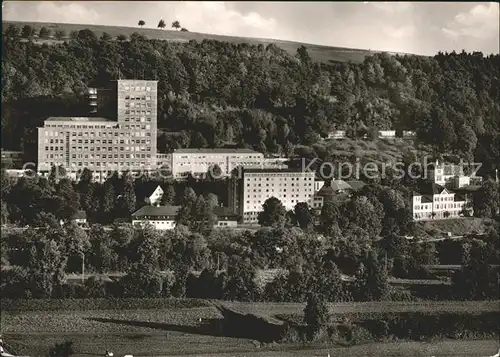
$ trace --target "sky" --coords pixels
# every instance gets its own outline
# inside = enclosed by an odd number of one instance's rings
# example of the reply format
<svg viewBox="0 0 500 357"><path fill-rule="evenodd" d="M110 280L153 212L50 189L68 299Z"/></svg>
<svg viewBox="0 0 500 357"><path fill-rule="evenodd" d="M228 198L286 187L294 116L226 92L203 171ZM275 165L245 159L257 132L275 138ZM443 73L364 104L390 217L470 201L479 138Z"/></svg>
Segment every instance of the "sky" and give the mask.
<svg viewBox="0 0 500 357"><path fill-rule="evenodd" d="M190 31L223 35L267 38L333 46L432 55L440 51L481 51L485 54L499 53L500 32L499 25L499 4L484 2L368 2L250 2L132 1L4 1L2 11L3 19L9 21L28 21L110 25L136 27L139 20L144 20L147 27L156 28L160 19L164 19L167 25L176 20Z"/></svg>

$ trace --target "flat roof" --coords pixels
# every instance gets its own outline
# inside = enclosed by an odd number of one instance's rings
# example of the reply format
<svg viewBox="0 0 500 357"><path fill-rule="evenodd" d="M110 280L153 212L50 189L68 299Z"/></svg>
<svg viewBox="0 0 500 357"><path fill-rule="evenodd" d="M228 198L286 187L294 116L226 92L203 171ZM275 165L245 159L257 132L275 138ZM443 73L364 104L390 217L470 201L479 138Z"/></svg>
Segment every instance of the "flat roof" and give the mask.
<svg viewBox="0 0 500 357"><path fill-rule="evenodd" d="M261 153L251 149L243 148L236 148L238 149L230 148L180 148L182 149L177 149L172 152L175 153L201 153L199 154L206 153L248 153L261 154Z"/></svg>
<svg viewBox="0 0 500 357"><path fill-rule="evenodd" d="M113 80L109 80L112 82L116 81L117 82L123 82L128 81L128 82L132 81L139 82L158 82L158 80L142 79L115 79Z"/></svg>
<svg viewBox="0 0 500 357"><path fill-rule="evenodd" d="M305 171L299 168L282 168L284 169L276 168L243 168L243 173L300 173L315 174L315 172L313 171Z"/></svg>
<svg viewBox="0 0 500 357"><path fill-rule="evenodd" d="M117 122L113 120L107 118L99 117L50 117L44 120L47 121L51 121L49 122L55 121L55 122L59 121L63 121L84 122Z"/></svg>

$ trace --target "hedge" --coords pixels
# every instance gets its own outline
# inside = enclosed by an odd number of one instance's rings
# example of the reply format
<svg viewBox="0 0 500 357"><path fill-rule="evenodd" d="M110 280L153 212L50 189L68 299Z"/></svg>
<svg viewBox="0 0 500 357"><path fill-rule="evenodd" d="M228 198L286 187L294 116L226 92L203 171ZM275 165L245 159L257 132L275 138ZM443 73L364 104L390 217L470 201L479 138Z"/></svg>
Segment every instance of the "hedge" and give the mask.
<svg viewBox="0 0 500 357"><path fill-rule="evenodd" d="M10 299L0 299L1 311L17 311L21 312L28 311L54 311L58 310L73 311L104 310L124 310L147 309L190 308L210 306L209 300L197 299L171 298L90 298L86 299L18 299L14 300Z"/></svg>

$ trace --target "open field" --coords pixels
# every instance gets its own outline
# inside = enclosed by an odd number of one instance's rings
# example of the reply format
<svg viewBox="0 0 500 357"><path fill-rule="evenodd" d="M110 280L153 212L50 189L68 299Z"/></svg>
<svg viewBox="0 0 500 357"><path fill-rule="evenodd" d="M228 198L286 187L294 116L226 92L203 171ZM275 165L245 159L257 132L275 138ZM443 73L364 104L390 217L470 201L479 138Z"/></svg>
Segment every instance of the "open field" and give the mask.
<svg viewBox="0 0 500 357"><path fill-rule="evenodd" d="M460 341L416 342L373 343L349 347L333 346L326 349L324 345L313 348L301 348L297 346L284 345L277 347L258 347L250 341L239 341L235 339L229 339L224 343L213 340L205 340L196 335L191 335L191 338L185 338L180 342L174 342L171 335L127 336L110 335L90 336L63 336L29 336L29 346L40 346L35 350L42 354L46 350L44 346L50 346L65 339L75 341L75 357L103 355L103 351L108 348L118 357L131 352L134 356L179 357L284 357L288 356L305 357L326 357L328 352L331 357L462 357L486 357L493 356L498 350L498 340ZM13 340L23 343L23 338L19 336ZM33 352L32 356L37 357Z"/></svg>
<svg viewBox="0 0 500 357"><path fill-rule="evenodd" d="M122 333L149 333L159 330L179 329L186 328L190 331L200 331L199 317L205 320L221 319L223 315L213 306L187 308L137 309L71 311L62 309L53 311L28 311L24 312L10 311L2 311L1 318L2 332L6 334L85 333L105 334ZM332 314L354 314L420 312L460 312L475 313L500 311L499 301L471 301L467 302L453 301L446 302L382 302L340 303L330 304L329 308ZM232 307L245 313L256 313L269 316L284 315L301 315L305 304L295 303L262 303L220 302L226 306Z"/></svg>
<svg viewBox="0 0 500 357"><path fill-rule="evenodd" d="M62 309L54 311L2 311L1 318L2 336L15 351L33 356L43 356L48 348L58 342L69 340L75 343L76 356L99 355L106 348L113 350L117 356L132 352L136 356L153 356L172 355L220 356L224 353L232 352L228 356L283 356L284 348L288 348L285 355L319 356L316 350L293 352L294 346L279 345L279 351L259 353L268 348L264 346L257 350L260 343L248 339L228 336L221 333L215 327L222 317L218 310L212 306L185 308L173 307L132 310L105 310L71 311ZM447 302L413 303L390 302L374 303L343 303L330 305L332 312L338 314L384 312L466 312L475 313L499 310L499 301L490 302ZM302 314L303 304L285 304L222 302L245 312L256 311L263 315L271 315ZM394 344L376 344L354 347L347 349L337 348L330 356L398 356L401 349L396 348ZM427 356L429 344L405 344L411 356ZM490 341L469 350L486 353L477 356L488 356L494 349L494 343ZM462 345L460 351L466 351L466 347L478 342L453 342L449 346ZM434 356L462 356L461 354L445 354L446 347L435 347L443 352ZM463 356L476 356L465 352Z"/></svg>
<svg viewBox="0 0 500 357"><path fill-rule="evenodd" d="M309 357L324 357L329 353L331 357L394 357L398 356L405 357L427 357L431 356L438 357L480 357L492 356L498 349L498 341L492 340L482 340L480 341L441 341L433 343L402 342L392 343L378 343L349 347L337 347L317 349L295 349L291 348L279 351L270 351L222 354L204 354L203 357L282 357L286 356ZM181 355L176 356L170 355L168 357L180 357Z"/></svg>
<svg viewBox="0 0 500 357"><path fill-rule="evenodd" d="M333 314L372 313L432 312L477 312L500 311L500 301L437 301L415 302L406 302L390 301L388 302L360 302L338 303L329 303L329 310ZM285 315L302 314L306 303L255 303L233 302L224 302L224 304L230 307L234 307L241 311L249 313L257 312L264 315Z"/></svg>
<svg viewBox="0 0 500 357"><path fill-rule="evenodd" d="M78 31L82 29L90 29L100 37L104 31L114 38L119 35L124 35L128 37L133 33L136 32L149 38L177 42L186 42L192 40L201 41L208 39L234 43L247 43L253 45L257 45L261 44L265 46L272 43L283 49L294 56L297 49L302 45L306 46L311 57L315 60L323 62L345 62L349 61L358 62L362 62L366 56L379 52L368 50L325 46L271 39L235 37L191 32L183 32L172 30L162 30L150 28L107 26L99 25L71 24L28 22L4 21L3 24L4 28L11 23L21 27L27 24L39 30L43 25L53 32L62 29L68 34L73 31ZM35 41L42 43L56 43L61 41L52 39L48 40L40 40Z"/></svg>

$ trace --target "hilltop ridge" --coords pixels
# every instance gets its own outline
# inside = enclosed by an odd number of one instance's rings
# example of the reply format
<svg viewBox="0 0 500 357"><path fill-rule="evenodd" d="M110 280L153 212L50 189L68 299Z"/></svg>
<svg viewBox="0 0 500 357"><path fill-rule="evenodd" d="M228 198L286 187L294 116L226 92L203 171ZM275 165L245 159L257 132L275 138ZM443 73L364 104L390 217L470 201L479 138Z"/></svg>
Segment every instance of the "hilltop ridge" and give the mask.
<svg viewBox="0 0 500 357"><path fill-rule="evenodd" d="M253 45L257 45L261 44L265 46L272 43L289 53L294 55L299 47L303 45L307 48L312 59L322 62L345 62L350 61L359 63L363 61L365 57L377 53L388 53L392 55L403 55L406 53L398 53L392 52L331 46L304 43L284 40L263 38L241 37L192 32L184 32L167 29L163 30L151 28L82 24L52 23L45 22L3 21L1 26L5 27L11 24L21 27L25 25L29 25L38 30L42 27L46 27L54 32L58 30L63 30L68 34L73 31L78 31L84 29L88 29L94 32L99 36L104 32L108 33L113 37L120 35L124 35L128 37L135 32L153 39L177 42L187 42L191 40L202 41L208 39L233 43L247 43ZM52 38L51 40L37 40L41 42L60 42Z"/></svg>

